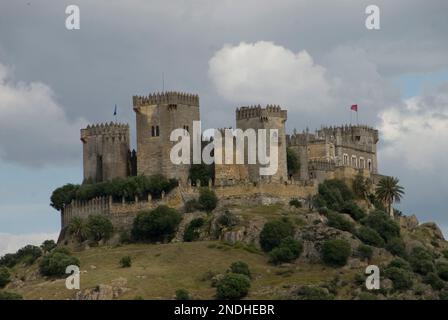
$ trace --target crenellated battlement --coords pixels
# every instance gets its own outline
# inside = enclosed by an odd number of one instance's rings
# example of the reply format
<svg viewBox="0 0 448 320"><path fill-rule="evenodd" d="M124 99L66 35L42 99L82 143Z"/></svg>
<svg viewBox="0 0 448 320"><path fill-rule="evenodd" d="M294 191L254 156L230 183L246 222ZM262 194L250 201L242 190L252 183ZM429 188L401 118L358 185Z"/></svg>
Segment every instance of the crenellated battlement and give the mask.
<svg viewBox="0 0 448 320"><path fill-rule="evenodd" d="M341 126L331 126L323 127L317 131L317 136L321 138L330 137L334 137L339 135L343 137L347 137L351 138L357 136L369 136L373 137L373 140L376 144L378 141L378 130L366 125L345 125Z"/></svg>
<svg viewBox="0 0 448 320"><path fill-rule="evenodd" d="M243 106L236 109L236 120L255 118L266 117L278 117L282 118L286 120L287 118L287 110L282 110L280 106L276 105L267 105L266 107L262 107L259 105L254 106Z"/></svg>
<svg viewBox="0 0 448 320"><path fill-rule="evenodd" d="M99 136L99 135L107 137L116 137L121 138L119 137L127 138L129 134L129 126L128 124L109 122L111 123L104 123L89 125L84 129L81 129L81 140L84 141L87 137L92 136Z"/></svg>
<svg viewBox="0 0 448 320"><path fill-rule="evenodd" d="M133 96L133 104L134 108L143 106L152 105L169 104L167 105L174 104L182 104L195 106L199 106L199 96L196 94L185 93L181 92L171 91L170 92L154 93L147 96L139 96L137 95Z"/></svg>

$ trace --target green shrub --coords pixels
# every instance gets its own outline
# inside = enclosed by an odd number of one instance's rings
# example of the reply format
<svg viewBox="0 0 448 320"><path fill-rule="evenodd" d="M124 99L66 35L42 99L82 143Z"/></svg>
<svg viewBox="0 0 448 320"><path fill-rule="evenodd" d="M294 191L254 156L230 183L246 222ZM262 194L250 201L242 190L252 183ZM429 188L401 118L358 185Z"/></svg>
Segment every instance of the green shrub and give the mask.
<svg viewBox="0 0 448 320"><path fill-rule="evenodd" d="M189 292L185 289L177 289L175 293L175 299L178 300L190 300L190 296Z"/></svg>
<svg viewBox="0 0 448 320"><path fill-rule="evenodd" d="M349 200L342 203L340 210L341 212L349 214L354 220L358 221L365 217L365 212L353 201Z"/></svg>
<svg viewBox="0 0 448 320"><path fill-rule="evenodd" d="M0 291L0 300L23 300L23 298L20 294L11 292L4 291Z"/></svg>
<svg viewBox="0 0 448 320"><path fill-rule="evenodd" d="M229 211L227 210L223 213L225 214L220 215L217 221L218 224L226 227L230 227L234 226L238 224L238 218L233 214Z"/></svg>
<svg viewBox="0 0 448 320"><path fill-rule="evenodd" d="M364 199L366 198L369 187L369 183L368 179L365 179L362 174L358 173L355 177L355 178L352 185L355 195L360 199Z"/></svg>
<svg viewBox="0 0 448 320"><path fill-rule="evenodd" d="M96 183L84 183L81 185L68 184L53 191L51 198L51 204L55 209L60 210L66 205L70 204L74 200L81 200L85 201L100 197L105 197L112 196L113 199L119 201L123 198L127 201L133 201L137 195L140 199L146 199L149 194L156 199L161 197L162 192L167 193L178 185L177 180L173 179L168 180L161 175L147 176L140 175L138 176L132 176L125 178L116 178L112 180Z"/></svg>
<svg viewBox="0 0 448 320"><path fill-rule="evenodd" d="M242 274L246 276L250 279L251 278L251 274L249 268L249 267L246 263L241 261L237 261L237 262L232 263L229 269L229 272L237 274Z"/></svg>
<svg viewBox="0 0 448 320"><path fill-rule="evenodd" d="M393 288L396 290L406 290L411 288L413 284L413 274L407 270L398 268L396 267L388 267L385 271L385 273L386 277L390 279L393 283Z"/></svg>
<svg viewBox="0 0 448 320"><path fill-rule="evenodd" d="M199 180L201 184L201 186L208 186L209 182L212 177L212 173L211 166L201 163L203 164L193 164L190 166L189 173L189 178L195 185L197 181L198 180Z"/></svg>
<svg viewBox="0 0 448 320"><path fill-rule="evenodd" d="M397 237L389 240L386 245L386 249L391 253L394 255L402 257L405 257L406 255L405 245L403 240L402 239L402 238Z"/></svg>
<svg viewBox="0 0 448 320"><path fill-rule="evenodd" d="M328 226L344 231L346 231L352 233L354 232L355 228L353 223L345 218L340 214L332 212L329 212L327 215L328 223L327 221Z"/></svg>
<svg viewBox="0 0 448 320"><path fill-rule="evenodd" d="M186 202L184 208L185 212L190 213L201 209L201 206L199 204L197 199L192 199L187 201Z"/></svg>
<svg viewBox="0 0 448 320"><path fill-rule="evenodd" d="M26 265L30 265L34 263L42 254L42 250L38 247L33 245L26 245L26 246L18 250L16 253L17 260L26 264Z"/></svg>
<svg viewBox="0 0 448 320"><path fill-rule="evenodd" d="M10 274L7 268L2 266L1 268L0 266L0 288L4 288L10 281Z"/></svg>
<svg viewBox="0 0 448 320"><path fill-rule="evenodd" d="M275 248L279 246L282 240L288 237L294 237L294 225L287 219L277 219L279 220L274 220L266 223L263 228L260 234L260 245L264 251L268 252Z"/></svg>
<svg viewBox="0 0 448 320"><path fill-rule="evenodd" d="M400 228L398 224L394 221L385 213L378 210L372 213L371 213L361 221L363 224L378 232L378 233L386 242L394 238L400 237Z"/></svg>
<svg viewBox="0 0 448 320"><path fill-rule="evenodd" d="M17 258L15 254L9 253L10 254L6 254L0 258L0 266L4 266L10 268L14 267L17 263L18 262Z"/></svg>
<svg viewBox="0 0 448 320"><path fill-rule="evenodd" d="M344 240L337 239L333 240L328 240L323 244L321 254L322 254L322 258L325 264L332 266L340 267L345 265L351 253L351 247L349 243Z"/></svg>
<svg viewBox="0 0 448 320"><path fill-rule="evenodd" d="M301 286L296 292L298 299L303 300L332 300L334 299L334 295L330 294L329 291L324 288L313 286Z"/></svg>
<svg viewBox="0 0 448 320"><path fill-rule="evenodd" d="M300 168L300 164L298 156L296 152L292 149L288 147L287 149L286 147L287 165L287 169L288 175L292 175L296 174L299 170Z"/></svg>
<svg viewBox="0 0 448 320"><path fill-rule="evenodd" d="M68 254L66 249L61 249L57 248L43 258L39 266L41 274L45 276L61 276L65 275L66 267L70 265L75 265L80 266L80 263L78 259Z"/></svg>
<svg viewBox="0 0 448 320"><path fill-rule="evenodd" d="M125 256L120 259L120 266L123 268L127 268L131 267L132 263L132 258L129 256Z"/></svg>
<svg viewBox="0 0 448 320"><path fill-rule="evenodd" d="M182 217L176 210L163 205L151 211L140 212L134 220L131 233L133 238L140 241L166 241L172 238L182 218Z"/></svg>
<svg viewBox="0 0 448 320"><path fill-rule="evenodd" d="M437 274L433 272L429 272L423 279L424 283L431 285L431 287L435 290L440 290L444 288L445 286L444 282L441 280Z"/></svg>
<svg viewBox="0 0 448 320"><path fill-rule="evenodd" d="M216 295L218 299L230 299L228 300L241 299L247 295L250 288L250 280L246 275L231 273L227 273L222 279L218 281L216 288L217 288L217 293Z"/></svg>
<svg viewBox="0 0 448 320"><path fill-rule="evenodd" d="M397 259L393 259L388 265L388 267L395 267L400 269L409 270L407 271L412 271L412 269L409 263L405 260L401 258L395 258Z"/></svg>
<svg viewBox="0 0 448 320"><path fill-rule="evenodd" d="M84 241L87 237L87 233L88 235L86 224L84 220L79 217L73 217L70 221L68 226L68 230L71 235L73 236L80 242Z"/></svg>
<svg viewBox="0 0 448 320"><path fill-rule="evenodd" d="M373 255L373 249L371 246L363 244L360 244L357 249L358 255L362 260L365 260L370 261Z"/></svg>
<svg viewBox="0 0 448 320"><path fill-rule="evenodd" d="M434 271L434 267L433 258L431 254L425 248L421 247L415 247L409 256L408 260L414 272L416 272L422 275L425 275L429 273Z"/></svg>
<svg viewBox="0 0 448 320"><path fill-rule="evenodd" d="M303 250L303 244L296 240L291 237L287 237L281 241L280 245L269 252L270 262L276 264L287 262L291 262L299 257Z"/></svg>
<svg viewBox="0 0 448 320"><path fill-rule="evenodd" d="M446 258L444 259L448 259L448 249L446 249L442 251L442 255Z"/></svg>
<svg viewBox="0 0 448 320"><path fill-rule="evenodd" d="M43 252L49 252L55 248L57 246L54 240L46 240L41 244L41 248Z"/></svg>
<svg viewBox="0 0 448 320"><path fill-rule="evenodd" d="M384 247L385 243L382 237L374 230L368 227L362 226L361 226L356 233L357 237L366 244L371 245L377 247Z"/></svg>
<svg viewBox="0 0 448 320"><path fill-rule="evenodd" d="M99 215L90 215L87 220L86 227L89 240L90 239L96 241L109 239L113 232L113 226L110 220L106 217L98 214Z"/></svg>
<svg viewBox="0 0 448 320"><path fill-rule="evenodd" d="M183 241L189 242L194 241L198 239L200 235L198 229L203 226L204 222L204 218L198 218L194 219L190 222L185 230L183 237Z"/></svg>
<svg viewBox="0 0 448 320"><path fill-rule="evenodd" d="M204 211L209 212L213 211L216 207L218 202L218 199L214 191L206 187L204 187L199 190L200 194L198 200L200 206Z"/></svg>
<svg viewBox="0 0 448 320"><path fill-rule="evenodd" d="M295 208L300 208L302 207L302 203L296 198L294 198L290 200L289 205L292 206L297 207Z"/></svg>
<svg viewBox="0 0 448 320"><path fill-rule="evenodd" d="M448 281L448 263L444 262L439 262L436 264L436 268L438 276L445 281Z"/></svg>

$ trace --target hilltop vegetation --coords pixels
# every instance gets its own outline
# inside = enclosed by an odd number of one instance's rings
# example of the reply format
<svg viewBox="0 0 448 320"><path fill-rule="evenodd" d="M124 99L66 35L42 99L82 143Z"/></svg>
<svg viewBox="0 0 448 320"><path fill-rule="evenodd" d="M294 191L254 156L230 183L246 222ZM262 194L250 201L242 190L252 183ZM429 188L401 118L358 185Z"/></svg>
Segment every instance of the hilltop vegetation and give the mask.
<svg viewBox="0 0 448 320"><path fill-rule="evenodd" d="M5 287L1 294L6 298L18 298L20 294L26 299L212 299L216 298L237 299L245 298L264 299L448 299L448 245L437 226L431 223L419 225L415 218L398 215L393 219L387 214L374 193L370 193L336 180L330 180L319 186L319 194L312 199L292 199L262 206L257 198L252 201L234 199L218 200L211 190L204 189L194 205L182 212L162 206L152 211L140 213L135 220L132 233L116 235L107 222L94 218L73 223L65 246L54 247L53 243L45 243L40 247L28 246L15 253L0 258L0 283ZM81 269L81 291L76 292L65 289L63 270L67 264L78 264ZM365 267L370 264L378 265L381 272L381 290L367 290L365 286Z"/></svg>

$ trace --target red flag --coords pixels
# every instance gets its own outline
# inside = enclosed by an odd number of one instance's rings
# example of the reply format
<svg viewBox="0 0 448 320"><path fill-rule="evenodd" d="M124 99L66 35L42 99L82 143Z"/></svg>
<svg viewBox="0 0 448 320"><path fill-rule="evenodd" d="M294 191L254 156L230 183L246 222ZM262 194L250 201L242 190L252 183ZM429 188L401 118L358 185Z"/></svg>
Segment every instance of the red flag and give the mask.
<svg viewBox="0 0 448 320"><path fill-rule="evenodd" d="M352 105L351 106L351 110L357 112L358 110L358 105L356 104Z"/></svg>

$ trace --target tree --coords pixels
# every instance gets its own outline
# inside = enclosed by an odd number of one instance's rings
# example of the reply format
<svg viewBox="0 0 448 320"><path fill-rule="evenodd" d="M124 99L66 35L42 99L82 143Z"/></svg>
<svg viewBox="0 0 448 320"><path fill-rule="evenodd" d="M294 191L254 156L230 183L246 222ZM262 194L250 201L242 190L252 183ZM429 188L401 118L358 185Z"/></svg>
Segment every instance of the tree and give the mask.
<svg viewBox="0 0 448 320"><path fill-rule="evenodd" d="M209 182L209 181L212 177L212 174L210 166L203 163L199 164L192 164L189 171L189 179L193 182L191 183L196 184L197 180L199 180L201 184L201 186L208 186Z"/></svg>
<svg viewBox="0 0 448 320"><path fill-rule="evenodd" d="M67 249L63 248L56 248L49 254L44 257L41 262L39 268L42 275L47 276L61 276L65 275L66 267L70 265L75 265L80 266L79 260L75 257L71 256Z"/></svg>
<svg viewBox="0 0 448 320"><path fill-rule="evenodd" d="M246 263L241 261L237 261L237 262L232 263L229 269L229 272L237 274L241 274L246 275L250 280L251 276L251 271L250 273L249 267Z"/></svg>
<svg viewBox="0 0 448 320"><path fill-rule="evenodd" d="M200 194L198 200L199 204L203 210L207 211L205 212L210 212L216 208L218 201L218 199L214 191L206 187L202 187L204 188L200 188Z"/></svg>
<svg viewBox="0 0 448 320"><path fill-rule="evenodd" d="M366 199L367 197L368 192L369 188L369 181L363 177L361 173L358 173L355 177L354 181L353 182L353 189L356 196L361 199Z"/></svg>
<svg viewBox="0 0 448 320"><path fill-rule="evenodd" d="M7 268L2 266L1 268L0 266L0 288L4 288L10 281L10 274Z"/></svg>
<svg viewBox="0 0 448 320"><path fill-rule="evenodd" d="M216 295L218 299L240 299L246 296L249 290L250 286L250 281L248 277L242 274L228 273L218 282L217 287L217 293Z"/></svg>
<svg viewBox="0 0 448 320"><path fill-rule="evenodd" d="M282 241L283 240L288 237L294 237L294 226L289 220L285 219L277 219L279 220L274 220L266 223L263 228L260 234L260 245L264 251L268 252L279 246Z"/></svg>
<svg viewBox="0 0 448 320"><path fill-rule="evenodd" d="M351 247L349 243L344 240L336 239L334 240L328 240L323 244L322 249L322 258L325 264L332 266L339 267L343 266L346 264L349 257L351 253Z"/></svg>
<svg viewBox="0 0 448 320"><path fill-rule="evenodd" d="M131 232L134 239L142 241L161 241L170 240L174 234L182 218L182 217L175 209L162 205L151 211L146 211L140 212L134 220L133 227Z"/></svg>
<svg viewBox="0 0 448 320"><path fill-rule="evenodd" d="M89 215L86 226L87 230L88 237L92 240L97 241L104 239L105 240L109 239L112 234L113 230L113 225L109 219L102 215L97 214L95 215Z"/></svg>
<svg viewBox="0 0 448 320"><path fill-rule="evenodd" d="M57 246L54 240L46 240L41 244L41 248L44 253L47 253L54 249Z"/></svg>
<svg viewBox="0 0 448 320"><path fill-rule="evenodd" d="M85 240L87 236L87 229L84 220L79 217L73 217L70 222L68 226L68 230L70 234L74 236L80 242Z"/></svg>
<svg viewBox="0 0 448 320"><path fill-rule="evenodd" d="M398 178L392 177L385 177L380 180L376 189L376 194L377 198L385 204L391 217L393 218L392 204L395 202L400 202L404 194L404 189L401 185L400 187Z"/></svg>
<svg viewBox="0 0 448 320"><path fill-rule="evenodd" d="M54 208L59 211L63 209L63 207L71 202L76 196L76 194L79 189L79 185L69 184L67 184L54 190L52 194L50 199L51 201L50 205Z"/></svg>
<svg viewBox="0 0 448 320"><path fill-rule="evenodd" d="M294 152L291 148L287 148L286 150L287 156L287 167L288 175L291 176L295 174L300 170L300 166L299 159L295 151Z"/></svg>

